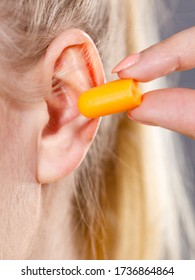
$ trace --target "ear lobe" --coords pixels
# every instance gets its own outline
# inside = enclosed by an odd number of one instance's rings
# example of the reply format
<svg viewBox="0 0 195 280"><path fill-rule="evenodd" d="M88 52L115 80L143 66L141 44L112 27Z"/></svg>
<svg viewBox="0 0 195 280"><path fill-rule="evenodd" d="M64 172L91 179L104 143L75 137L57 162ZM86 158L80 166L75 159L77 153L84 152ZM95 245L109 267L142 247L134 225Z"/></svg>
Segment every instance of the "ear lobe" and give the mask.
<svg viewBox="0 0 195 280"><path fill-rule="evenodd" d="M43 128L42 135L39 143L37 169L37 178L40 183L51 183L64 177L74 170L80 163L85 155L96 132L99 124L99 119L89 119L81 116L78 110L77 101L80 94L91 87L104 83L104 76L101 62L95 46L89 37L82 31L74 29L64 32L55 39L49 47L46 53L44 63L46 72L48 76L48 83L50 83L51 93L47 101L49 120L47 126Z"/></svg>

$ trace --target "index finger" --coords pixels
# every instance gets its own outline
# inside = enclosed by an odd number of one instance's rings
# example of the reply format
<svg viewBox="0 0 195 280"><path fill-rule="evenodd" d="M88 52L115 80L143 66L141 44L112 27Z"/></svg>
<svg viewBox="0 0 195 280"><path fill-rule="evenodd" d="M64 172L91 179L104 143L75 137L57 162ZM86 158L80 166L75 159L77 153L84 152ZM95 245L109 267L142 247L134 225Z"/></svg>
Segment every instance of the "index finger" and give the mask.
<svg viewBox="0 0 195 280"><path fill-rule="evenodd" d="M135 56L136 58L134 65L133 62L132 55L126 58L113 69L113 73L117 72L120 78L127 78L131 77L141 82L146 82L168 74L175 71L179 71L191 69L195 67L195 27L192 27L176 34L169 38L148 48Z"/></svg>

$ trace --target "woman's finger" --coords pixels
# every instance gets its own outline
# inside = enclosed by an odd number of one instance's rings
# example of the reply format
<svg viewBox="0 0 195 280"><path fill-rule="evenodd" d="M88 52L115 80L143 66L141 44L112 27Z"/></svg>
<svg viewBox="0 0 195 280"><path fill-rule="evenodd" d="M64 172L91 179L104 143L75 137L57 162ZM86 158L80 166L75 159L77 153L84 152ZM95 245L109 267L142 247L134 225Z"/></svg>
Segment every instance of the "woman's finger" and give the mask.
<svg viewBox="0 0 195 280"><path fill-rule="evenodd" d="M152 80L161 76L164 76L174 71L191 69L191 68L195 67L195 27L194 27L176 34L173 36L159 43L154 45L143 51L139 54L135 54L126 58L114 68L112 72L115 73L117 72L120 78L133 78L139 81L144 82Z"/></svg>
<svg viewBox="0 0 195 280"><path fill-rule="evenodd" d="M142 104L138 107L129 112L129 116L136 121L142 123L160 126L168 129L173 130L186 135L194 139L195 139L195 91L190 89L163 89L161 90L157 90L144 94Z"/></svg>

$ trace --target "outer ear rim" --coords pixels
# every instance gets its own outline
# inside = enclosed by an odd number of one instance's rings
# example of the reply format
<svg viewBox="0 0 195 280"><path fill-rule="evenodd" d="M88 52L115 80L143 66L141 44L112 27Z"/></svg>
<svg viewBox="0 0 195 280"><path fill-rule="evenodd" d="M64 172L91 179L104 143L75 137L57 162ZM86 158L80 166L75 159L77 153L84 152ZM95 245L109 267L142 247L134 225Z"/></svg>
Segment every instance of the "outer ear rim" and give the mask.
<svg viewBox="0 0 195 280"><path fill-rule="evenodd" d="M89 58L89 63L90 71L94 85L95 86L102 85L105 81L104 72L101 60L99 54L95 45L91 38L84 32L78 29L71 29L64 31L60 34L52 41L47 49L45 54L43 58L43 69L45 77L49 87L49 92L52 92L52 79L54 75L56 68L56 62L63 52L68 48L76 46L83 46L86 51L86 57L88 56ZM70 169L67 174L68 168L64 169L65 163L63 164L62 168L57 168L58 172L55 172L56 168L48 163L44 164L45 157L38 155L39 158L37 164L37 181L41 184L48 184L59 180L63 178L72 172L81 162L87 150L85 145L82 153L78 154L78 160L76 160L77 164L75 163ZM87 136L89 142L90 143L94 137L95 134L99 125L99 120L95 119L94 120L86 119L85 123L79 121L79 124L81 124L88 129L87 135L89 131L92 131L93 137ZM45 174L44 170L52 170L53 173L47 176L47 171ZM52 161L55 162L55 155L54 158L51 150L52 157ZM40 139L38 144L42 145L40 141L43 141ZM42 148L39 152L43 151ZM45 100L46 101L48 96L47 96ZM86 58L86 62L88 61ZM61 162L61 160L58 161Z"/></svg>
<svg viewBox="0 0 195 280"><path fill-rule="evenodd" d="M94 86L98 86L105 83L105 77L102 63L99 54L95 45L92 39L83 31L79 29L69 29L64 31L57 37L53 39L53 40L47 49L45 54L44 61L44 68L47 73L50 77L52 77L57 59L65 49L72 46L77 45L87 44L89 46L86 48L88 51L88 55L91 57L96 58L92 60L91 67L93 74L93 78ZM100 70L97 76L95 69L95 68L99 68L101 71ZM49 74L48 69L50 69L50 73Z"/></svg>

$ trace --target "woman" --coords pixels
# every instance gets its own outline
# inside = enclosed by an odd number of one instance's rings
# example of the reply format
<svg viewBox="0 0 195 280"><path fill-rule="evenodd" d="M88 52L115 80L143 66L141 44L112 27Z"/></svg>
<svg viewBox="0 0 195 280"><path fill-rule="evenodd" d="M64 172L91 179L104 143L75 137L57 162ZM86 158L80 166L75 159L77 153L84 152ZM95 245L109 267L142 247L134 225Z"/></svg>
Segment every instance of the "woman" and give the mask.
<svg viewBox="0 0 195 280"><path fill-rule="evenodd" d="M0 75L1 94L0 103L1 129L0 146L1 152L0 167L0 247L1 259L72 259L105 258L109 259L128 258L163 258L167 249L169 257L180 257L180 241L176 234L179 227L177 221L178 213L172 200L172 196L162 174L158 173L162 166L162 159L157 157L155 149L159 144L153 137L159 133L149 128L144 128L131 122L124 116L116 116L104 118L96 135L100 119L89 120L79 115L77 108L77 99L79 94L86 89L104 83L104 74L101 61L110 80L109 70L129 52L126 47L129 36L129 25L131 10L128 1L113 1L46 0L24 1L2 0L0 4L0 53L1 64ZM167 219L166 214L169 209L174 211L175 228L169 228L171 219ZM159 196L164 197L165 204L160 203ZM152 156L154 164L147 162ZM148 155L148 147L153 146ZM161 189L162 184L167 187ZM100 60L97 49L101 56ZM170 240L171 246L167 245Z"/></svg>

